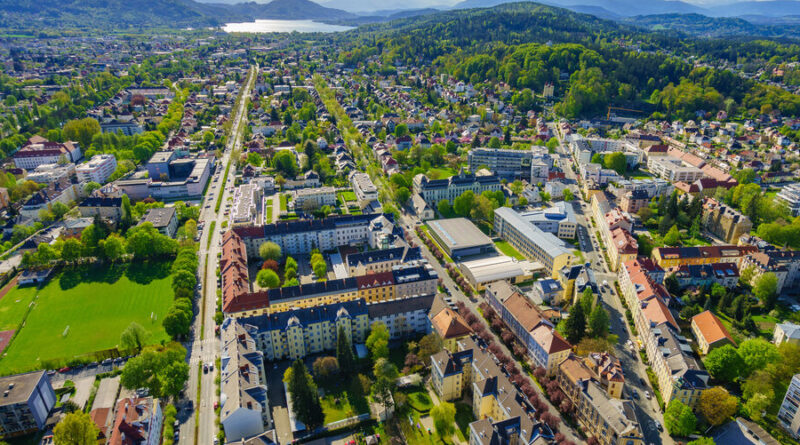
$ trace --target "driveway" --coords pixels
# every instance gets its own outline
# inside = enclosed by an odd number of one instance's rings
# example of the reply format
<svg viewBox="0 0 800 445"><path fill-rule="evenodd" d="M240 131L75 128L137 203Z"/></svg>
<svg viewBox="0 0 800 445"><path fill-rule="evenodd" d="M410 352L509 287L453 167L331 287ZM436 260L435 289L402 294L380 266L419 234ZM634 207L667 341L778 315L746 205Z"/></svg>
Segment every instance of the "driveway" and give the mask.
<svg viewBox="0 0 800 445"><path fill-rule="evenodd" d="M112 408L117 400L117 395L119 391L120 383L120 376L101 379L92 408L92 410L100 408Z"/></svg>

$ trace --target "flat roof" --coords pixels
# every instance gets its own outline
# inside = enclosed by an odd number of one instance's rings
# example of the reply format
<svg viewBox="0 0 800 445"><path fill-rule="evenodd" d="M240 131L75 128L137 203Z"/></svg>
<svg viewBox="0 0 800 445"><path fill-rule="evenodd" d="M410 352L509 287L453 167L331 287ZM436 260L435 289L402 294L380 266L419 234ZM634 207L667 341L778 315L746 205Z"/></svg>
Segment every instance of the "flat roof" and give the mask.
<svg viewBox="0 0 800 445"><path fill-rule="evenodd" d="M430 229L445 246L451 252L455 249L461 249L489 245L493 244L490 238L478 229L472 222L465 218L452 218L432 221L428 223Z"/></svg>
<svg viewBox="0 0 800 445"><path fill-rule="evenodd" d="M0 406L4 406L27 402L31 394L38 383L43 377L44 371L33 372L8 376L0 378L0 389L3 393L8 392L8 395L0 397Z"/></svg>

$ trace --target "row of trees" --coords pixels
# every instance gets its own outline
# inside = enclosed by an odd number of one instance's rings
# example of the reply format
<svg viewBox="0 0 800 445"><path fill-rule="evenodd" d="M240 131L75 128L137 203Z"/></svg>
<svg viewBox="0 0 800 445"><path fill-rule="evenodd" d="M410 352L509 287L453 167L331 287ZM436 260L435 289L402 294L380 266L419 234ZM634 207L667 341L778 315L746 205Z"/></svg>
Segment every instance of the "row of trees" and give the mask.
<svg viewBox="0 0 800 445"><path fill-rule="evenodd" d="M172 287L175 298L171 307L163 319L162 324L169 335L174 338L189 335L193 314L193 305L192 301L197 283L197 273L199 262L196 251L196 244L188 243L180 249L172 266Z"/></svg>

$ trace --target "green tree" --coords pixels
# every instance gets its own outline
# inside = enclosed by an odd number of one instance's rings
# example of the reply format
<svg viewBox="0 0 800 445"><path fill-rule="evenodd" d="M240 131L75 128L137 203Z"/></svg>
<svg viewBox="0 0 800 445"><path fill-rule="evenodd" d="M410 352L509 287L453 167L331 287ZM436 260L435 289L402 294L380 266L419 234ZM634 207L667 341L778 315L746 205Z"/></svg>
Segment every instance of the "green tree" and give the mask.
<svg viewBox="0 0 800 445"><path fill-rule="evenodd" d="M82 244L78 239L74 238L67 238L64 242L61 252L61 256L62 260L68 263L72 263L80 258L82 254Z"/></svg>
<svg viewBox="0 0 800 445"><path fill-rule="evenodd" d="M65 214L69 212L69 207L65 204L61 202L57 202L52 205L52 212L56 220L61 219Z"/></svg>
<svg viewBox="0 0 800 445"><path fill-rule="evenodd" d="M336 357L341 369L344 369L349 371L355 369L355 358L353 353L351 341L344 329L344 327L340 326L337 332L337 338Z"/></svg>
<svg viewBox="0 0 800 445"><path fill-rule="evenodd" d="M319 279L324 279L327 273L327 265L325 261L321 261L319 262L315 262L312 266L314 273L318 278Z"/></svg>
<svg viewBox="0 0 800 445"><path fill-rule="evenodd" d="M777 287L778 283L777 276L772 272L767 272L762 274L757 278L753 287L753 293L762 303L766 310L771 310L775 304L777 296Z"/></svg>
<svg viewBox="0 0 800 445"><path fill-rule="evenodd" d="M430 410L430 414L433 419L436 430L441 438L450 437L454 431L456 409L452 403L446 402L441 402L440 404L436 405Z"/></svg>
<svg viewBox="0 0 800 445"><path fill-rule="evenodd" d="M396 366L384 357L376 359L373 368L373 373L375 377L379 379L384 378L393 381L399 376L399 372Z"/></svg>
<svg viewBox="0 0 800 445"><path fill-rule="evenodd" d="M590 315L588 324L592 337L606 337L609 332L609 315L606 309L602 307L599 303L592 311Z"/></svg>
<svg viewBox="0 0 800 445"><path fill-rule="evenodd" d="M497 137L493 137L489 140L488 147L491 148L500 148L501 146L501 142L499 138Z"/></svg>
<svg viewBox="0 0 800 445"><path fill-rule="evenodd" d="M626 169L627 163L626 158L624 153L619 152L615 152L604 156L603 163L606 168L611 169L615 171L620 175L624 175Z"/></svg>
<svg viewBox="0 0 800 445"><path fill-rule="evenodd" d="M258 272L256 279L258 285L262 288L267 288L272 289L280 287L280 279L277 274L273 270L269 269L263 269Z"/></svg>
<svg viewBox="0 0 800 445"><path fill-rule="evenodd" d="M735 414L738 409L738 398L729 394L728 391L721 387L713 387L702 392L698 405L698 410L712 426L719 426L726 422L729 418Z"/></svg>
<svg viewBox="0 0 800 445"><path fill-rule="evenodd" d="M63 127L62 131L62 135L65 140L79 142L82 150L87 150L90 146L94 135L101 132L100 124L95 118L85 118L81 119L68 121Z"/></svg>
<svg viewBox="0 0 800 445"><path fill-rule="evenodd" d="M273 156L272 162L275 169L283 173L285 177L292 178L296 177L298 170L296 159L293 153L289 150L281 150Z"/></svg>
<svg viewBox="0 0 800 445"><path fill-rule="evenodd" d="M66 415L53 429L53 441L55 445L96 445L99 430L89 414L80 411L76 411Z"/></svg>
<svg viewBox="0 0 800 445"><path fill-rule="evenodd" d="M703 361L706 368L713 378L721 382L730 383L743 374L745 367L744 361L737 351L733 346L728 344L712 349L708 354Z"/></svg>
<svg viewBox="0 0 800 445"><path fill-rule="evenodd" d="M663 239L663 244L667 246L678 246L680 239L680 233L677 225L673 225L666 234Z"/></svg>
<svg viewBox="0 0 800 445"><path fill-rule="evenodd" d="M461 195L454 200L453 209L456 214L460 216L469 216L471 211L474 206L475 200L475 195L471 190L467 190Z"/></svg>
<svg viewBox="0 0 800 445"><path fill-rule="evenodd" d="M387 412L393 407L394 403L392 392L394 385L393 381L387 378L377 378L376 382L372 386L372 396L375 401L383 406Z"/></svg>
<svg viewBox="0 0 800 445"><path fill-rule="evenodd" d="M691 408L686 405L677 399L673 399L666 408L664 415L665 426L670 435L677 436L687 436L695 431L697 419Z"/></svg>
<svg viewBox="0 0 800 445"><path fill-rule="evenodd" d="M121 258L125 254L126 248L124 239L118 235L113 234L101 242L102 251L104 256L110 261L114 262Z"/></svg>
<svg viewBox="0 0 800 445"><path fill-rule="evenodd" d="M120 337L120 343L123 348L128 349L136 349L137 351L141 350L145 343L148 336L146 329L136 322L131 322L127 328L122 333Z"/></svg>
<svg viewBox="0 0 800 445"><path fill-rule="evenodd" d="M326 356L324 357L318 357L313 363L312 367L314 374L319 381L324 382L332 383L340 371L340 365L335 357Z"/></svg>
<svg viewBox="0 0 800 445"><path fill-rule="evenodd" d="M715 445L714 440L711 438L705 437L701 437L701 438L688 442L687 445Z"/></svg>
<svg viewBox="0 0 800 445"><path fill-rule="evenodd" d="M302 422L311 430L322 425L324 418L324 414L319 399L316 386L301 359L296 361L292 365L284 376L284 381L288 380L287 385L295 413L298 419Z"/></svg>
<svg viewBox="0 0 800 445"><path fill-rule="evenodd" d="M154 397L177 396L180 391L175 388L181 389L188 378L188 366L185 362L186 350L179 344L175 342L162 346L145 347L139 355L128 360L121 375L121 382L122 386L129 389L148 388ZM186 374L174 372L176 368L171 364L179 364L186 365Z"/></svg>
<svg viewBox="0 0 800 445"><path fill-rule="evenodd" d="M101 188L101 186L98 182L90 181L84 185L84 192L86 195L90 195L96 190Z"/></svg>
<svg viewBox="0 0 800 445"><path fill-rule="evenodd" d="M582 304L577 303L572 306L569 312L569 316L565 322L565 334L569 342L576 345L582 339L586 332L586 322L584 310Z"/></svg>
<svg viewBox="0 0 800 445"><path fill-rule="evenodd" d="M122 196L122 220L125 226L131 226L133 219L133 210L131 204L130 199L127 194Z"/></svg>
<svg viewBox="0 0 800 445"><path fill-rule="evenodd" d="M282 256L282 252L281 247L277 244L273 242L263 242L259 247L259 255L263 260L267 260L271 259L276 261L280 260Z"/></svg>
<svg viewBox="0 0 800 445"><path fill-rule="evenodd" d="M449 201L445 199L443 199L437 204L437 209L441 216L446 218L452 216L452 207Z"/></svg>
<svg viewBox="0 0 800 445"><path fill-rule="evenodd" d="M410 198L411 194L407 187L401 187L395 191L395 198L398 206L402 207L407 203Z"/></svg>
<svg viewBox="0 0 800 445"><path fill-rule="evenodd" d="M384 323L376 320L371 326L369 335L366 340L365 344L370 352L372 359L376 361L380 358L387 358L389 354L388 342L390 337L388 329Z"/></svg>
<svg viewBox="0 0 800 445"><path fill-rule="evenodd" d="M763 369L769 364L778 362L781 358L775 345L762 338L751 338L741 343L738 349L738 353L741 357L744 363L744 371L741 375L745 377L748 376L755 371Z"/></svg>
<svg viewBox="0 0 800 445"><path fill-rule="evenodd" d="M584 314L591 314L594 307L595 302L595 298L593 290L590 286L586 286L581 295L579 302L582 305Z"/></svg>
<svg viewBox="0 0 800 445"><path fill-rule="evenodd" d="M569 202L573 201L575 197L574 196L573 192L569 188L565 188L563 192L563 200Z"/></svg>
<svg viewBox="0 0 800 445"><path fill-rule="evenodd" d="M167 333L169 335L174 338L187 335L190 331L192 315L191 307L187 310L186 308L175 305L173 305L162 320L162 325Z"/></svg>

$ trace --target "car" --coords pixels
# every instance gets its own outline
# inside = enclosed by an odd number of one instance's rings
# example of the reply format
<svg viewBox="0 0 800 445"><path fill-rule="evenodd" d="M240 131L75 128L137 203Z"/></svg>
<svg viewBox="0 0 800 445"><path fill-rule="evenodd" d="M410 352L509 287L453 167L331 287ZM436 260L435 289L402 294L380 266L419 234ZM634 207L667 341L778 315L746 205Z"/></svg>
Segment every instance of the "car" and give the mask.
<svg viewBox="0 0 800 445"><path fill-rule="evenodd" d="M635 389L633 389L631 394L634 399L639 400L640 398L638 391Z"/></svg>
<svg viewBox="0 0 800 445"><path fill-rule="evenodd" d="M63 373L69 372L72 368L67 366L66 366L59 369L58 372Z"/></svg>
<svg viewBox="0 0 800 445"><path fill-rule="evenodd" d="M654 424L656 428L660 431L663 431L663 427L662 426L658 420L654 420Z"/></svg>
<svg viewBox="0 0 800 445"><path fill-rule="evenodd" d="M645 392L645 396L649 401L652 397L652 396L649 390L646 390Z"/></svg>
<svg viewBox="0 0 800 445"><path fill-rule="evenodd" d="M108 365L112 363L114 361L110 358L103 360L102 363L104 365Z"/></svg>
<svg viewBox="0 0 800 445"><path fill-rule="evenodd" d="M205 364L203 366L203 374L208 373L208 366L209 365Z"/></svg>
<svg viewBox="0 0 800 445"><path fill-rule="evenodd" d="M641 377L639 377L640 383L640 384L644 386L645 384L646 386L646 384L645 380Z"/></svg>

